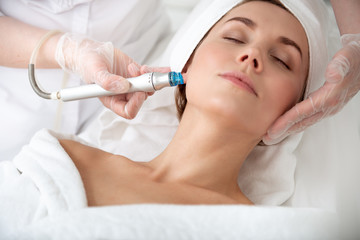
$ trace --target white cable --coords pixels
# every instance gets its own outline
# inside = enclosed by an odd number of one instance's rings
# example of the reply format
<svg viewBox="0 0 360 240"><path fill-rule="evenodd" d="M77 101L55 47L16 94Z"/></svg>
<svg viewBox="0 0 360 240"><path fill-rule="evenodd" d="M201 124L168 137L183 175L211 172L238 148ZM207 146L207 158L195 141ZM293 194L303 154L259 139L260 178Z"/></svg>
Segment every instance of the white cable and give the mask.
<svg viewBox="0 0 360 240"><path fill-rule="evenodd" d="M46 41L52 36L55 34L62 32L58 30L53 30L48 32L38 41L38 42L33 51L30 58L29 67L32 63L33 67L34 70L35 68L36 62L39 50L44 43ZM50 99L57 100L58 100L57 93L58 92L53 92L51 93L50 94ZM38 89L42 91L39 83L36 83Z"/></svg>
<svg viewBox="0 0 360 240"><path fill-rule="evenodd" d="M53 30L48 32L39 40L39 41L35 47L32 53L30 60L30 64L34 64L35 66L36 62L37 56L40 48L46 40L48 40L52 35L62 32L58 30Z"/></svg>
<svg viewBox="0 0 360 240"><path fill-rule="evenodd" d="M62 119L63 105L63 101L58 101L58 105L57 107L55 119L54 126L54 130L57 131L61 131L62 123ZM63 76L61 88L62 89L66 87L69 79L69 73L63 71ZM57 96L56 98L53 99L57 99Z"/></svg>

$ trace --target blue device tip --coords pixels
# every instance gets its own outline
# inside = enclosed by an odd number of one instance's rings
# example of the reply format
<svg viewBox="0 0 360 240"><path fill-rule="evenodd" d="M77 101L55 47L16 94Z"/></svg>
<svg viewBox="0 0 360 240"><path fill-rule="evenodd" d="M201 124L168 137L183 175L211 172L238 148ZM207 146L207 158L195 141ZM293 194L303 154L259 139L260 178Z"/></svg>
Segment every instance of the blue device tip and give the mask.
<svg viewBox="0 0 360 240"><path fill-rule="evenodd" d="M169 77L170 85L172 86L176 86L180 84L184 84L183 76L182 76L180 72L169 72Z"/></svg>

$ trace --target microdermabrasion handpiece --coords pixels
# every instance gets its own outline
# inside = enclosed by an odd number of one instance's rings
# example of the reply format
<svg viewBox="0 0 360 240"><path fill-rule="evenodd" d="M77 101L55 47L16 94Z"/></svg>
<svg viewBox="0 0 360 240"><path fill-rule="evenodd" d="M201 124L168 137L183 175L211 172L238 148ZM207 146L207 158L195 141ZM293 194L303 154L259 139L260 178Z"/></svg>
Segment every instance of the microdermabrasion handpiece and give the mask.
<svg viewBox="0 0 360 240"><path fill-rule="evenodd" d="M140 91L145 92L153 92L161 89L165 87L176 86L180 84L185 84L181 73L175 72L163 73L155 72L148 73L132 78L126 78L130 83L130 87L127 93ZM96 84L89 84L81 86L63 89L57 92L56 98L64 101L68 101L77 100L96 97L116 95L120 93L111 92L104 89L100 86Z"/></svg>

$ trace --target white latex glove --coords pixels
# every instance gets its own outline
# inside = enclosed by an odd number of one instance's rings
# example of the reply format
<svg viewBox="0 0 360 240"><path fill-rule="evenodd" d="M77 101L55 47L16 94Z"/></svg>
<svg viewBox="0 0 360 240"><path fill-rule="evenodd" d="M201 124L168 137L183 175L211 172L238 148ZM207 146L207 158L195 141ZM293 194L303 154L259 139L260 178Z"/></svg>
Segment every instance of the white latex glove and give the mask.
<svg viewBox="0 0 360 240"><path fill-rule="evenodd" d="M135 93L130 93L111 96L101 97L100 99L104 105L119 115L127 118L131 119L135 117L140 109L143 103L147 98L148 96L153 95L153 92L145 93L147 92L133 92ZM140 67L135 63L131 63L128 68L129 77L134 77L150 72L162 72L166 73L171 71L169 67L159 67L151 68L145 65Z"/></svg>
<svg viewBox="0 0 360 240"><path fill-rule="evenodd" d="M126 92L130 86L126 78L134 76L140 71L140 66L129 57L118 49L115 48L111 42L98 42L81 35L69 33L65 33L59 40L57 44L55 58L59 65L65 70L69 72L76 73L81 79L87 83L96 83L106 90L118 93ZM141 91L136 93L126 93L113 96L101 97L100 99L104 105L119 115L125 118L131 119L135 117L143 103L149 94ZM162 68L157 68L158 71L162 71Z"/></svg>
<svg viewBox="0 0 360 240"><path fill-rule="evenodd" d="M274 122L274 123L269 129L267 133L263 138L264 144L275 144L281 141L290 134L300 132L326 117L333 115L341 110L346 103L360 90L360 34L346 34L341 36L341 41L343 46L335 55L327 67L325 76L326 80L323 86L313 93L305 100L297 104Z"/></svg>

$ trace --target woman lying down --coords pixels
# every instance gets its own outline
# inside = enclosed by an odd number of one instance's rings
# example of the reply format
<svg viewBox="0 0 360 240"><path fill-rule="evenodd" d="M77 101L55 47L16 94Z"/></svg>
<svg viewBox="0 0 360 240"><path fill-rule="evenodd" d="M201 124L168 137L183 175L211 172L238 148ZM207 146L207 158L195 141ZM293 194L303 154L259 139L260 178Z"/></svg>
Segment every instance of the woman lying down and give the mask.
<svg viewBox="0 0 360 240"><path fill-rule="evenodd" d="M183 68L183 72L186 77L186 84L177 89L176 100L180 123L174 138L162 153L149 162L135 162L123 156L113 154L67 139L57 140L50 132L46 132L45 143L55 145L59 142L62 147L60 153L53 153L54 158L45 160L42 166L43 171L56 175L61 171L69 171L68 177L59 176L57 186L65 192L77 185L76 193L90 206L96 206L143 203L198 204L253 204L243 193L238 185L238 174L249 153L258 145L273 121L299 101L313 91L314 81L320 81L322 73L314 70L315 55L321 53L326 44L313 37L322 30L319 22L302 25L292 12L279 1L224 1L224 4L232 4L229 11L218 21L211 28L198 44ZM52 151L40 146L32 152ZM315 13L309 8L308 14L316 21ZM27 167L17 167L24 175L27 171ZM50 161L56 162L54 167L47 167ZM317 53L312 52L316 45ZM21 166L21 158L17 164ZM324 69L320 65L317 69Z"/></svg>

